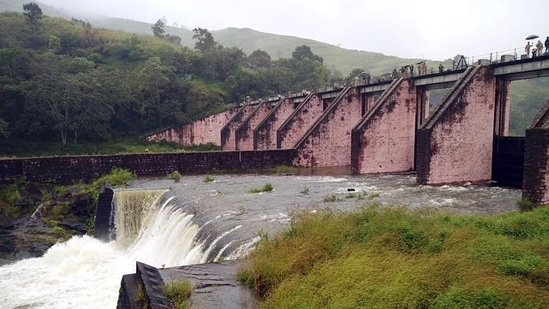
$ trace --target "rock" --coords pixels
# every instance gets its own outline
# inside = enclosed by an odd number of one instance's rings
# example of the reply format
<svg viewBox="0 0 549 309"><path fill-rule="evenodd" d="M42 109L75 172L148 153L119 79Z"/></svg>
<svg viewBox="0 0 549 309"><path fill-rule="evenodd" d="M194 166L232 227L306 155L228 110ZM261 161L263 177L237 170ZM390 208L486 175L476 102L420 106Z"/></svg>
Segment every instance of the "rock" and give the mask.
<svg viewBox="0 0 549 309"><path fill-rule="evenodd" d="M85 223L78 221L67 220L63 220L63 221L59 223L59 226L66 230L71 230L76 232L79 234L83 234L87 233L88 227Z"/></svg>
<svg viewBox="0 0 549 309"><path fill-rule="evenodd" d="M191 302L191 308L212 309L228 309L257 308L258 303L253 294L253 291L236 280L235 276L240 266L241 261L237 260L216 263L200 264L161 269L159 271L165 283L178 278L189 279L193 288L190 300Z"/></svg>
<svg viewBox="0 0 549 309"><path fill-rule="evenodd" d="M35 208L41 201L43 194L42 190L36 185L32 184L28 184L18 190L21 197L19 201L16 202L16 206L24 212Z"/></svg>
<svg viewBox="0 0 549 309"><path fill-rule="evenodd" d="M80 192L73 191L68 197L70 200L70 210L71 214L79 217L86 218L91 215L93 208L92 202L92 198L91 194L87 193L82 193L80 189ZM68 192L65 196L67 197Z"/></svg>

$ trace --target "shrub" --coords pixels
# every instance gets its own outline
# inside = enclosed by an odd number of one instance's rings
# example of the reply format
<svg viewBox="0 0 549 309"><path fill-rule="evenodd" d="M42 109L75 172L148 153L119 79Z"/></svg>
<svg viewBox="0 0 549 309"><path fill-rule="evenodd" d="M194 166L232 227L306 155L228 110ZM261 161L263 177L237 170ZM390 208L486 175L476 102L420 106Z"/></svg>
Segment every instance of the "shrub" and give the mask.
<svg viewBox="0 0 549 309"><path fill-rule="evenodd" d="M209 175L205 175L202 181L205 183L213 182L214 180L214 178L213 177Z"/></svg>
<svg viewBox="0 0 549 309"><path fill-rule="evenodd" d="M189 304L189 300L192 292L192 288L189 280L174 280L176 281L171 281L167 283L165 287L164 294L172 303L175 309L184 309L188 308Z"/></svg>
<svg viewBox="0 0 549 309"><path fill-rule="evenodd" d="M115 186L126 185L130 181L136 177L131 171L120 168L114 167L110 173L102 176L92 182L91 187L91 192L96 198L98 194L101 187L107 183L111 186Z"/></svg>
<svg viewBox="0 0 549 309"><path fill-rule="evenodd" d="M175 181L176 182L180 182L181 178L181 175L179 171L176 170L174 171L173 172L168 174L168 178Z"/></svg>
<svg viewBox="0 0 549 309"><path fill-rule="evenodd" d="M270 192L274 189L271 183L265 183L263 187L261 188L254 188L250 189L250 192L253 193Z"/></svg>
<svg viewBox="0 0 549 309"><path fill-rule="evenodd" d="M531 200L531 198L527 196L525 196L520 200L516 202L516 204L518 207L520 211L531 211L535 208L539 206Z"/></svg>

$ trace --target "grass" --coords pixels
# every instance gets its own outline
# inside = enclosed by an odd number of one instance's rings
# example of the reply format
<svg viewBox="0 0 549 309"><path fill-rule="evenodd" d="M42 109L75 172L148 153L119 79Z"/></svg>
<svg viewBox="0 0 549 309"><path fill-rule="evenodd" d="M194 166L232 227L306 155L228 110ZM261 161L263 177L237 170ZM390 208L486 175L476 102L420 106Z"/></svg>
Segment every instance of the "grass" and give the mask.
<svg viewBox="0 0 549 309"><path fill-rule="evenodd" d="M1 144L0 151L0 157L33 157L71 155L95 155L118 154L158 153L191 152L219 151L220 147L212 144L184 146L171 142L164 141L158 142L151 142L140 140L124 139L126 140L114 140L102 143L88 143L84 142L75 145L71 144L63 145L58 142L42 142L14 141L10 143Z"/></svg>
<svg viewBox="0 0 549 309"><path fill-rule="evenodd" d="M324 196L323 201L326 202L334 202L339 201L339 199L335 194L332 194Z"/></svg>
<svg viewBox="0 0 549 309"><path fill-rule="evenodd" d="M19 190L19 185L20 181L4 186L0 190L0 218L17 216L20 210L16 205L16 202L20 200L21 196Z"/></svg>
<svg viewBox="0 0 549 309"><path fill-rule="evenodd" d="M189 307L189 301L192 291L191 284L189 280L175 280L167 283L165 287L164 294L171 302L174 309L185 309Z"/></svg>
<svg viewBox="0 0 549 309"><path fill-rule="evenodd" d="M213 177L209 175L205 175L202 181L202 182L207 183L213 182L214 180L214 178Z"/></svg>
<svg viewBox="0 0 549 309"><path fill-rule="evenodd" d="M176 182L180 182L181 178L181 173L178 171L176 170L172 172L167 175L169 179L174 180Z"/></svg>
<svg viewBox="0 0 549 309"><path fill-rule="evenodd" d="M374 203L353 212L347 213L326 209L315 213L305 212L294 215L290 227L273 237L261 240L256 248L242 265L237 277L252 288L262 301L262 308L303 308L304 303L307 308L545 308L549 300L549 208L536 208L530 212L513 212L490 217L454 215L427 209L411 210L401 207L383 207Z"/></svg>
<svg viewBox="0 0 549 309"><path fill-rule="evenodd" d="M535 203L527 196L526 196L521 199L522 200L517 201L516 205L518 206L519 210L524 211L530 211L539 206Z"/></svg>
<svg viewBox="0 0 549 309"><path fill-rule="evenodd" d="M114 167L109 174L101 176L95 180L89 185L89 189L92 194L94 198L94 203L95 205L101 187L107 183L112 187L117 186L126 185L130 181L136 177L132 172L118 167Z"/></svg>
<svg viewBox="0 0 549 309"><path fill-rule="evenodd" d="M274 189L271 183L265 183L263 187L261 188L254 188L250 189L250 192L253 193L270 192Z"/></svg>

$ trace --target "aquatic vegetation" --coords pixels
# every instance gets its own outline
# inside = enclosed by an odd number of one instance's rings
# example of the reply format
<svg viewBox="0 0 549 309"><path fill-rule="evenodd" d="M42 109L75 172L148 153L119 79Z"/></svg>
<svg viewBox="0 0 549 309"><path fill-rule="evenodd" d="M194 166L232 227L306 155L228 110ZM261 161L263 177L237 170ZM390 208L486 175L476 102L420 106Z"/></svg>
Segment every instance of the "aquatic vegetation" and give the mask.
<svg viewBox="0 0 549 309"><path fill-rule="evenodd" d="M265 183L263 187L261 188L254 188L250 189L250 192L253 193L270 192L274 189L271 183Z"/></svg>

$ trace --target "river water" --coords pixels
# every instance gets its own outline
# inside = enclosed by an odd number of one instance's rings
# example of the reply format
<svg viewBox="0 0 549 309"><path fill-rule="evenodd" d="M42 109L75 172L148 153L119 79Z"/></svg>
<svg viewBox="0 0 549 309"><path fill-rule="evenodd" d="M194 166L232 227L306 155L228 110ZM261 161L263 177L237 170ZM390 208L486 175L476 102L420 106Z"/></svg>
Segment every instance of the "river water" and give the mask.
<svg viewBox="0 0 549 309"><path fill-rule="evenodd" d="M42 257L28 259L0 267L0 308L115 308L122 274L135 273L135 261L140 261L160 268L240 258L250 251L260 235L272 235L286 226L293 211L315 211L324 207L346 211L374 201L387 205L400 205L412 208L425 207L437 208L456 213L488 215L516 210L516 202L522 197L519 189L464 184L438 187L416 185L415 176L409 175L342 176L275 176L253 175L213 175L214 181L205 183L203 175L182 177L181 182L165 179L137 179L129 187L116 189L117 218L127 217L119 220L117 241L106 243L86 236L76 237L52 247ZM150 192L152 198L137 209L124 208L122 200L143 191ZM262 188L267 182L273 186L272 192L252 193L252 189ZM154 190L168 190L162 194Z"/></svg>

